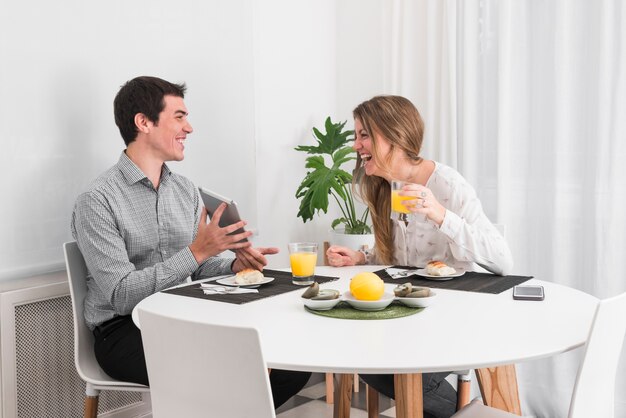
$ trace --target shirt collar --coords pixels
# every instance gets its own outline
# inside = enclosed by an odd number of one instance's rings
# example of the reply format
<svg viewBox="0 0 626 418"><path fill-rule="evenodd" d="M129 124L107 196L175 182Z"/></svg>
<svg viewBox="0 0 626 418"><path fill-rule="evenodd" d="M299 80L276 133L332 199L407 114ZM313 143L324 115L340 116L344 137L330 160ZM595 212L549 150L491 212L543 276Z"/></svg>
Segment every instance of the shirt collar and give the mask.
<svg viewBox="0 0 626 418"><path fill-rule="evenodd" d="M125 151L123 151L120 156L117 165L120 171L128 183L129 184L134 184L148 178L139 167L127 156ZM163 181L170 176L171 172L168 166L164 163L162 167L161 176L160 180Z"/></svg>

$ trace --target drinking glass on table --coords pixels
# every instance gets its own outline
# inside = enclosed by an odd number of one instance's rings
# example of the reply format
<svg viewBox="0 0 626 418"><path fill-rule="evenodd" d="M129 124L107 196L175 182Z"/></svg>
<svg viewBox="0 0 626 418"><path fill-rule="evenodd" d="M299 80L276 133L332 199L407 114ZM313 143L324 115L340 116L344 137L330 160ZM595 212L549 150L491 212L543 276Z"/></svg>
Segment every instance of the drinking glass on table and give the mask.
<svg viewBox="0 0 626 418"><path fill-rule="evenodd" d="M408 196L399 196L405 183L404 181L396 180L391 180L391 219L402 219L404 220L409 212L408 208L402 204L402 201L414 199L414 197Z"/></svg>
<svg viewBox="0 0 626 418"><path fill-rule="evenodd" d="M412 212L401 202L409 200L417 199L413 196L401 196L400 194L403 188L407 183L399 180L391 180L391 219L400 220L406 222L413 219L424 223L427 219L425 215L413 213L411 219L407 216Z"/></svg>
<svg viewBox="0 0 626 418"><path fill-rule="evenodd" d="M292 283L299 285L311 285L314 281L314 273L317 260L318 243L297 242L299 243L288 243L291 268L292 272Z"/></svg>

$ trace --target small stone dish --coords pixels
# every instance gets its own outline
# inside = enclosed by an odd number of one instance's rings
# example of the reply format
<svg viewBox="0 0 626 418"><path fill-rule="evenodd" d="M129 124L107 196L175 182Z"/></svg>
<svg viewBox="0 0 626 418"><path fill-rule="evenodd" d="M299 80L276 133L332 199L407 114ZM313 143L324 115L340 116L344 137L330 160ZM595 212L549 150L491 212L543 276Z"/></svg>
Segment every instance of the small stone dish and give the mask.
<svg viewBox="0 0 626 418"><path fill-rule="evenodd" d="M421 308L425 308L431 305L436 298L437 294L431 290L429 296L425 297L397 297L394 299L398 300L405 305L411 307Z"/></svg>
<svg viewBox="0 0 626 418"><path fill-rule="evenodd" d="M329 310L335 307L341 300L341 298L330 299L322 300L309 299L303 298L304 305L310 309L315 310Z"/></svg>

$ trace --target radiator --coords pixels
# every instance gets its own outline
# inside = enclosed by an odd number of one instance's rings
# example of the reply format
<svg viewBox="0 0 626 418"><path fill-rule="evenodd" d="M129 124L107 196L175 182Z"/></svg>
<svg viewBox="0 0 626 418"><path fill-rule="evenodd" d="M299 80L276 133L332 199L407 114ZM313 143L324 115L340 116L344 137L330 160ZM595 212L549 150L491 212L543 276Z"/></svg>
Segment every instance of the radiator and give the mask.
<svg viewBox="0 0 626 418"><path fill-rule="evenodd" d="M32 278L0 283L0 418L79 418L83 416L85 385L76 372L74 359L72 306L66 274L62 272ZM104 417L130 417L143 416L149 412L149 398L142 399L142 394L137 392L103 391L100 395L98 414Z"/></svg>

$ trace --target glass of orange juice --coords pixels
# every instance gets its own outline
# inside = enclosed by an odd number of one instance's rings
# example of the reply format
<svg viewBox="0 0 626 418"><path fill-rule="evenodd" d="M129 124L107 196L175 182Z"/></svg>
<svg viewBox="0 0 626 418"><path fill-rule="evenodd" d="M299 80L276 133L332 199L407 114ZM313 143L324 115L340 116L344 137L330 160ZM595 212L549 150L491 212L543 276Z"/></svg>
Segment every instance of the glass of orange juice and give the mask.
<svg viewBox="0 0 626 418"><path fill-rule="evenodd" d="M399 194L402 190L403 186L405 185L405 181L393 180L391 182L391 217L397 219L399 214L408 214L409 212L408 208L402 204L402 201L414 199L414 197L410 196L400 196Z"/></svg>
<svg viewBox="0 0 626 418"><path fill-rule="evenodd" d="M311 285L314 281L314 274L317 257L318 243L300 242L288 244L291 268L292 270L292 283L299 285Z"/></svg>

